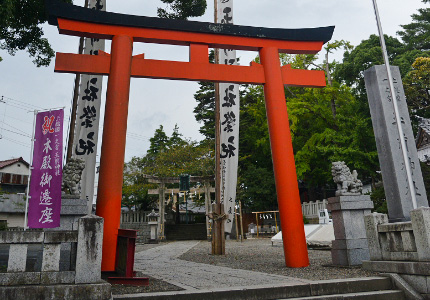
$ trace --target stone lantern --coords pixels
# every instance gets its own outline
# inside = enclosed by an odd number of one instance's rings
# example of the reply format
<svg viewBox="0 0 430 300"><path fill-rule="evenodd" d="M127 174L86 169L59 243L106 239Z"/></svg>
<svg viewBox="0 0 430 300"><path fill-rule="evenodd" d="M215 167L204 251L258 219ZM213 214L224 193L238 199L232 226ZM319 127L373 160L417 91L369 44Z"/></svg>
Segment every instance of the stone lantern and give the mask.
<svg viewBox="0 0 430 300"><path fill-rule="evenodd" d="M151 213L147 215L148 219L148 224L150 227L150 238L148 242L149 243L158 243L158 234L157 230L158 226L158 219L160 215L153 210L152 211Z"/></svg>

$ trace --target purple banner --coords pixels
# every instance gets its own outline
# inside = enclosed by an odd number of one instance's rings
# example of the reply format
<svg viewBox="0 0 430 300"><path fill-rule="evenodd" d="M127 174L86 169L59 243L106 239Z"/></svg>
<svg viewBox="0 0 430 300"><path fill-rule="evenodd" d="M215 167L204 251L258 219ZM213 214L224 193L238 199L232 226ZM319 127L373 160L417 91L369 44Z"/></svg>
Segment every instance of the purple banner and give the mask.
<svg viewBox="0 0 430 300"><path fill-rule="evenodd" d="M55 228L60 226L61 195L62 175L62 168L63 124L64 110L60 110L43 112L37 114L36 118L35 137L33 157L33 162L30 182L28 220L28 226L31 228Z"/></svg>

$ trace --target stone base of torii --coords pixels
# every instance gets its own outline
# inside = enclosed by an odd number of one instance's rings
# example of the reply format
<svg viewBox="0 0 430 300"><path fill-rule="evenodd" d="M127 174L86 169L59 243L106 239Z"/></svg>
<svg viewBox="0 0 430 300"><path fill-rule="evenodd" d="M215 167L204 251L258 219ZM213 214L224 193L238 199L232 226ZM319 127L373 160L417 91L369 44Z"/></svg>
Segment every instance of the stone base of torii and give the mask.
<svg viewBox="0 0 430 300"><path fill-rule="evenodd" d="M166 189L166 184L179 183L179 177L160 177L148 175L144 175L142 176L148 180L148 182L158 184L158 189L154 189L148 190L148 194L159 194L159 202L158 204L160 217L158 227L158 233L160 240L165 239L165 206L166 194L169 194L173 192L174 196L174 204L177 200L177 194L182 191L178 189ZM210 234L209 218L208 215L212 212L211 199L210 193L214 193L215 189L210 185L214 180L214 176L190 176L190 182L198 182L203 183L203 188L191 188L190 191L193 192L204 193L205 195L206 228L208 237Z"/></svg>

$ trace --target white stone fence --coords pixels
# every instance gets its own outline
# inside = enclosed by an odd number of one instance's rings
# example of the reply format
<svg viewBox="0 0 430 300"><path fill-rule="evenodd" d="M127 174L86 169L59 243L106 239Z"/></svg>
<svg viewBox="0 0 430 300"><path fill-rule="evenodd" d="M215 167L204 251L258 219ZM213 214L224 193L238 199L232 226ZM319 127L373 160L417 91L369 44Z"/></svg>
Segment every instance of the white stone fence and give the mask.
<svg viewBox="0 0 430 300"><path fill-rule="evenodd" d="M121 224L130 223L141 223L148 222L148 220L147 215L151 213L151 211L130 211L128 212L122 212L121 215Z"/></svg>
<svg viewBox="0 0 430 300"><path fill-rule="evenodd" d="M89 215L78 219L78 231L34 231L30 230L24 231L0 231L0 245L9 245L8 263L6 273L1 273L0 280L0 286L32 285L65 284L78 284L101 283L101 264L103 232L103 218L95 216ZM43 248L41 270L34 272L26 272L27 252L29 245L41 245ZM60 253L62 243L76 243L76 253L73 255L72 270L68 271L60 271Z"/></svg>
<svg viewBox="0 0 430 300"><path fill-rule="evenodd" d="M326 199L322 199L324 200L319 200L308 202L306 202L302 203L302 213L304 217L309 218L319 218L319 211L327 208L328 200Z"/></svg>

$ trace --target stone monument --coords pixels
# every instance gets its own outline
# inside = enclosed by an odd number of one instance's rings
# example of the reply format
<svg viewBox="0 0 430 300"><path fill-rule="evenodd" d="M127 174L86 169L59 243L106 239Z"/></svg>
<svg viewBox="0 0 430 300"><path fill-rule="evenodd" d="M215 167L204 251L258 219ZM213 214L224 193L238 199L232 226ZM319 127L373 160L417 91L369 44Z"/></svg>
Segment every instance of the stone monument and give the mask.
<svg viewBox="0 0 430 300"><path fill-rule="evenodd" d="M374 206L368 195L361 195L362 183L357 177L357 173L354 169L352 173L343 161L332 162L332 176L338 188L336 192L336 197L328 198L328 210L330 210L332 215L335 239L332 243L332 261L334 265L340 265L349 266L362 264L362 260L368 260L369 256L368 243L366 237L366 233L364 221L364 215L369 214Z"/></svg>
<svg viewBox="0 0 430 300"><path fill-rule="evenodd" d="M383 181L387 203L389 220L391 222L401 222L410 220L410 212L413 208L411 194L408 184L406 170L404 163L401 146L401 142L397 126L388 79L387 72L384 65L378 65L369 69L364 72L364 76L370 109ZM402 126L412 174L413 184L415 188L417 207L428 207L428 203L415 143L399 69L398 67L392 66L391 71L393 75L394 87Z"/></svg>

